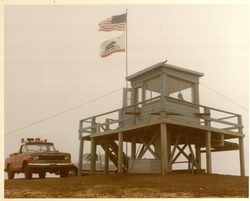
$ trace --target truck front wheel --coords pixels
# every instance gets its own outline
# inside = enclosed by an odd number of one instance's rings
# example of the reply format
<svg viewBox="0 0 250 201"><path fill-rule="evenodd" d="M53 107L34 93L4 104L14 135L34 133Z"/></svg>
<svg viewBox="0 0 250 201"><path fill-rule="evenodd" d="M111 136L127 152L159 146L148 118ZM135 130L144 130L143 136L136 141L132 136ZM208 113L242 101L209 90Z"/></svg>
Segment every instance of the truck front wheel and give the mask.
<svg viewBox="0 0 250 201"><path fill-rule="evenodd" d="M9 181L10 180L14 179L14 177L15 173L10 169L10 166L8 166L7 170L8 176Z"/></svg>
<svg viewBox="0 0 250 201"><path fill-rule="evenodd" d="M24 169L25 179L31 179L32 177L32 173L33 175L32 170L32 169L27 166L29 165L25 165Z"/></svg>

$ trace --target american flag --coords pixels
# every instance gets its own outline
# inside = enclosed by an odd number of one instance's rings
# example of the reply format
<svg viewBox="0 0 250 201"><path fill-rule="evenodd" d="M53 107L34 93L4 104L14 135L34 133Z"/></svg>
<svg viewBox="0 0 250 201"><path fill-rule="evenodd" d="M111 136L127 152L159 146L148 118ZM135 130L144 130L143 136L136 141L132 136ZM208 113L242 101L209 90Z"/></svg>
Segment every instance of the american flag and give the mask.
<svg viewBox="0 0 250 201"><path fill-rule="evenodd" d="M99 23L99 31L105 31L107 32L116 30L121 31L121 30L125 30L127 18L127 14L126 13L124 14L113 16Z"/></svg>

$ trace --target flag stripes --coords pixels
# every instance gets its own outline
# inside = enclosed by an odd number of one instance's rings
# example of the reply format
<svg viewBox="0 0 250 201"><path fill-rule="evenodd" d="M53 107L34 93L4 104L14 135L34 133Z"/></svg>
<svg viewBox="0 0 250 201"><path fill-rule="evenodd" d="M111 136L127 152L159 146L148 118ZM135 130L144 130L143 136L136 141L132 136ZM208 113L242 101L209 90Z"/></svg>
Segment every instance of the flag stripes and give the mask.
<svg viewBox="0 0 250 201"><path fill-rule="evenodd" d="M122 14L122 15L113 16L99 23L99 31L105 31L107 32L117 30L117 31L121 31L125 30L126 26L127 16L126 14Z"/></svg>

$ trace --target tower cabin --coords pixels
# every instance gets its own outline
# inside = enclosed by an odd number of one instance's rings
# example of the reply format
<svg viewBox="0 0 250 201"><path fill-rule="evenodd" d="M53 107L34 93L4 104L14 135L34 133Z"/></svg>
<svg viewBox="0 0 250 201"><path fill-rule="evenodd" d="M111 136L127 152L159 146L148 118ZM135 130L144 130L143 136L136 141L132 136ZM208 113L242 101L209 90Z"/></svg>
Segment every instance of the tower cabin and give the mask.
<svg viewBox="0 0 250 201"><path fill-rule="evenodd" d="M212 153L226 151L239 150L239 163L240 175L245 176L244 154L243 137L244 139L242 120L241 115L206 106L200 104L199 99L199 80L204 74L161 62L129 76L125 79L131 83L131 88L123 88L123 104L122 108L80 120L79 127L79 138L80 142L79 153L79 175L81 175L84 141L91 141L91 168L90 173L94 175L96 166L96 149L97 145L101 146L105 153L105 172L108 173L109 161L112 161L117 168L117 173L158 173L164 175L169 172L174 171L177 164L181 163L191 172L199 172L203 171L202 166L201 154L205 153L205 171L212 174ZM232 142L232 139L238 139L238 142Z"/></svg>

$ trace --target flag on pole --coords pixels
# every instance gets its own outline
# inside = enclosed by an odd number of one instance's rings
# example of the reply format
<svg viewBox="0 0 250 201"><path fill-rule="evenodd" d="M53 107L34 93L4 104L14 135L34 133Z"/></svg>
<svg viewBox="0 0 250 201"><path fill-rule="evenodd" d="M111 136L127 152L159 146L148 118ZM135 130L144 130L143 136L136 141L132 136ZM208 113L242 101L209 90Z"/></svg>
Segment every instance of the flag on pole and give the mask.
<svg viewBox="0 0 250 201"><path fill-rule="evenodd" d="M109 18L108 18L100 23L99 24L99 31L105 31L107 32L116 30L121 31L121 30L125 30L127 19L127 15L126 13L124 14L113 16Z"/></svg>
<svg viewBox="0 0 250 201"><path fill-rule="evenodd" d="M101 45L100 54L101 57L105 57L111 55L112 53L119 52L124 52L125 50L125 36L123 33L121 36L108 40L104 41Z"/></svg>

